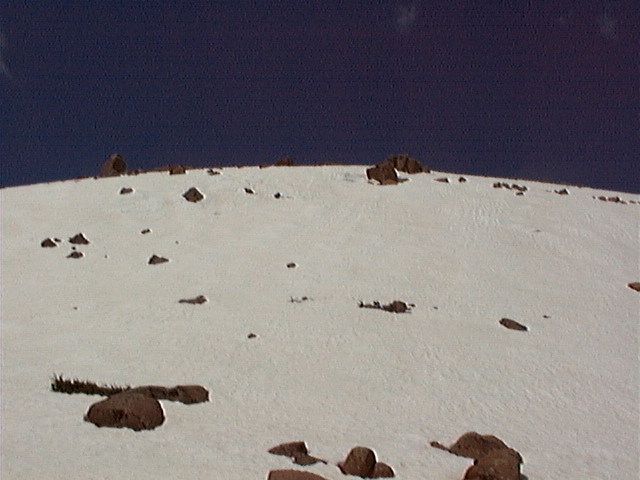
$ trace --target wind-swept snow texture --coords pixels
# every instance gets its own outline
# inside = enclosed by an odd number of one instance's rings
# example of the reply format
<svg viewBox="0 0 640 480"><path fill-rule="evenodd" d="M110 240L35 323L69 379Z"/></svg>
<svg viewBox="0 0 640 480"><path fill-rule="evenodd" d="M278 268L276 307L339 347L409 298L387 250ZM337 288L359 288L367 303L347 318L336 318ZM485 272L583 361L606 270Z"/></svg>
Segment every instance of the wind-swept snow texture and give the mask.
<svg viewBox="0 0 640 480"><path fill-rule="evenodd" d="M498 179L468 176L466 182L435 182L444 173L403 175L411 180L391 187L368 183L364 167L317 167L224 169L219 176L195 169L182 176L157 173L2 189L2 478L265 479L269 470L294 468L289 458L268 454L268 449L280 443L304 439L313 454L329 461L304 468L331 480L346 478L336 466L356 444L370 447L404 479L459 480L471 461L428 446L433 439L449 444L468 430L497 436L523 455L522 471L530 480L638 478L639 398L638 326L640 294L626 285L639 280L639 205L597 201L596 197L615 193L569 186L569 195L556 195L557 185L520 181L529 188L525 193L491 187ZM48 386L54 373L105 384L150 385L201 384L211 392L209 403L187 406L163 401L166 423L152 431L100 428L82 420L90 405L102 397L53 393ZM359 307L360 302L387 304L396 300L414 305L407 314ZM499 323L505 317L526 325L527 331L509 330ZM205 197L195 204L181 196L193 186ZM73 245L68 240L81 232L90 243ZM203 295L207 301L196 305L179 301ZM150 265L153 254L170 261ZM40 247L50 237L57 247Z"/></svg>

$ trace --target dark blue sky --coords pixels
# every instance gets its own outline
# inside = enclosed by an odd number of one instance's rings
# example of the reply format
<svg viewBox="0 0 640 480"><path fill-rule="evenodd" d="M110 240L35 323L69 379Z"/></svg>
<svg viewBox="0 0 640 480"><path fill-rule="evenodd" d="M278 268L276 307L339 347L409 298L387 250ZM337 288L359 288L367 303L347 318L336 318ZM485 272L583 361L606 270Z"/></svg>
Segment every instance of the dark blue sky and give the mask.
<svg viewBox="0 0 640 480"><path fill-rule="evenodd" d="M640 193L640 9L637 0L556 0L552 1L442 0L405 2L383 1L113 1L3 0L0 6L1 55L0 185L7 186L95 175L111 153L120 152L131 168L149 168L169 164L212 166L269 164L287 155L300 164L328 163L374 164L394 153L408 153L435 170L570 183Z"/></svg>

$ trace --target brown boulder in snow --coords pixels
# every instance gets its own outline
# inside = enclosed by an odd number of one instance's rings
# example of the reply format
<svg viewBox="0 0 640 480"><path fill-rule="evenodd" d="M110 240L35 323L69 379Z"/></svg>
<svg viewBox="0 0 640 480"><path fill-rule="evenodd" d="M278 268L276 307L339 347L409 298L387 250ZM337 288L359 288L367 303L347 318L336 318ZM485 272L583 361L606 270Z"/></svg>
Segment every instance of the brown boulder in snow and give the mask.
<svg viewBox="0 0 640 480"><path fill-rule="evenodd" d="M84 256L84 254L82 252L78 251L74 251L70 253L66 258L71 258L76 259L83 258Z"/></svg>
<svg viewBox="0 0 640 480"><path fill-rule="evenodd" d="M196 188L192 187L182 195L187 201L194 203L198 202L204 199L204 195Z"/></svg>
<svg viewBox="0 0 640 480"><path fill-rule="evenodd" d="M397 173L393 166L389 164L383 163L367 169L366 172L367 178L370 180L374 180L378 182L382 185L394 185L399 183L400 181L397 175Z"/></svg>
<svg viewBox="0 0 640 480"><path fill-rule="evenodd" d="M57 247L57 245L51 238L47 238L40 243L41 247L46 248L52 248Z"/></svg>
<svg viewBox="0 0 640 480"><path fill-rule="evenodd" d="M179 385L171 388L160 386L150 385L132 388L128 392L146 395L156 400L165 400L179 402L185 404L203 403L209 401L209 393L207 389L199 385Z"/></svg>
<svg viewBox="0 0 640 480"><path fill-rule="evenodd" d="M295 470L271 470L268 475L267 480L328 480L325 478L310 472Z"/></svg>
<svg viewBox="0 0 640 480"><path fill-rule="evenodd" d="M527 331L528 329L526 326L519 323L511 319L506 318L502 318L499 322L500 324L509 329L515 330L518 331Z"/></svg>
<svg viewBox="0 0 640 480"><path fill-rule="evenodd" d="M636 291L640 292L640 282L633 282L628 284L628 287Z"/></svg>
<svg viewBox="0 0 640 480"><path fill-rule="evenodd" d="M469 468L465 473L463 480L521 480L520 471L521 457L514 449L501 449L492 451L478 460L474 461L474 465Z"/></svg>
<svg viewBox="0 0 640 480"><path fill-rule="evenodd" d="M327 461L309 455L305 442L301 441L296 441L292 442L284 443L270 449L269 453L276 455L280 455L290 457L296 465L311 465L319 462L327 464Z"/></svg>
<svg viewBox="0 0 640 480"><path fill-rule="evenodd" d="M150 258L148 262L149 265L154 265L164 263L169 261L169 259L162 257L160 257L154 254Z"/></svg>
<svg viewBox="0 0 640 480"><path fill-rule="evenodd" d="M391 478L395 477L395 473L391 467L385 463L381 462L377 462L374 466L372 473L370 478Z"/></svg>
<svg viewBox="0 0 640 480"><path fill-rule="evenodd" d="M390 165L398 171L404 172L410 174L420 173L425 172L429 173L430 172L429 168L425 169L418 160L405 154L399 154L388 157L384 163L386 163Z"/></svg>
<svg viewBox="0 0 640 480"><path fill-rule="evenodd" d="M99 427L129 428L136 431L145 430L151 430L163 424L165 418L163 410L159 402L150 396L139 393L123 392L111 396L106 399L93 404L89 409L85 416L85 421L90 422Z"/></svg>
<svg viewBox="0 0 640 480"><path fill-rule="evenodd" d="M134 191L133 188L127 187L122 187L119 193L122 195L129 194L133 192Z"/></svg>
<svg viewBox="0 0 640 480"><path fill-rule="evenodd" d="M510 449L504 442L497 437L492 435L482 435L475 432L468 432L463 435L452 445L446 450L453 454L464 457L471 458L477 460L494 450Z"/></svg>
<svg viewBox="0 0 640 480"><path fill-rule="evenodd" d="M88 239L81 233L79 233L69 239L70 244L88 244L90 243Z"/></svg>
<svg viewBox="0 0 640 480"><path fill-rule="evenodd" d="M273 166L283 167L284 166L290 167L295 166L295 163L293 159L289 157L285 157L276 161Z"/></svg>
<svg viewBox="0 0 640 480"><path fill-rule="evenodd" d="M366 447L357 446L352 448L344 461L338 465L343 474L348 475L354 475L369 479L376 463L376 455L372 450Z"/></svg>
<svg viewBox="0 0 640 480"><path fill-rule="evenodd" d="M116 153L112 155L103 165L101 169L100 177L108 177L119 176L126 173L127 169L127 165L121 155Z"/></svg>

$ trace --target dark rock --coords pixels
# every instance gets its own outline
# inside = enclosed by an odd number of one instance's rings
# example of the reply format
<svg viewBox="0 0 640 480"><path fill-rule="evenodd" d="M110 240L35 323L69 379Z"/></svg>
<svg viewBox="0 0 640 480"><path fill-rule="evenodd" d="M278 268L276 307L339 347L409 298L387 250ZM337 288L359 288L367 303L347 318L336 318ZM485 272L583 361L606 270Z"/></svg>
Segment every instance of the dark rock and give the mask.
<svg viewBox="0 0 640 480"><path fill-rule="evenodd" d="M296 268L297 265L295 263L291 262L287 264L287 268Z"/></svg>
<svg viewBox="0 0 640 480"><path fill-rule="evenodd" d="M78 251L74 251L70 253L66 258L71 258L76 259L83 258L84 256L84 254L82 252Z"/></svg>
<svg viewBox="0 0 640 480"><path fill-rule="evenodd" d="M282 197L280 196L282 196L280 192L278 192L274 194L274 198L278 199Z"/></svg>
<svg viewBox="0 0 640 480"><path fill-rule="evenodd" d="M253 189L249 188L244 188L245 193L249 194L253 194L256 192Z"/></svg>
<svg viewBox="0 0 640 480"><path fill-rule="evenodd" d="M207 302L207 298L203 295L199 295L199 296L189 299L183 299L179 300L179 303L196 304L202 304L206 302Z"/></svg>
<svg viewBox="0 0 640 480"><path fill-rule="evenodd" d="M141 234L147 234L151 232L151 230L149 229L143 229L141 232Z"/></svg>
<svg viewBox="0 0 640 480"><path fill-rule="evenodd" d="M209 402L209 393L207 389L199 385L180 385L168 388L168 387L150 385L133 388L127 391L134 393L139 393L150 397L157 400L165 400L189 404Z"/></svg>
<svg viewBox="0 0 640 480"><path fill-rule="evenodd" d="M358 446L351 449L351 450L344 461L338 465L341 471L346 475L354 475L366 478L370 478L376 463L376 455L372 450L366 447Z"/></svg>
<svg viewBox="0 0 640 480"><path fill-rule="evenodd" d="M438 178L434 180L441 183L448 183L450 182L448 178L446 177L441 177L443 178Z"/></svg>
<svg viewBox="0 0 640 480"><path fill-rule="evenodd" d="M164 263L169 261L169 259L162 257L160 257L154 254L150 258L148 262L149 265L154 265Z"/></svg>
<svg viewBox="0 0 640 480"><path fill-rule="evenodd" d="M57 247L57 244L50 238L46 238L48 239L43 240L40 245L44 248L52 248Z"/></svg>
<svg viewBox="0 0 640 480"><path fill-rule="evenodd" d="M390 466L385 463L381 462L377 462L375 465L370 477L371 478L391 478L395 476L395 474L393 470Z"/></svg>
<svg viewBox="0 0 640 480"><path fill-rule="evenodd" d="M499 450L493 450L481 458L474 461L474 465L466 471L463 480L521 480L520 471L521 457L515 450L509 449L501 449Z"/></svg>
<svg viewBox="0 0 640 480"><path fill-rule="evenodd" d="M459 183L463 183L467 182L467 179L466 178L461 176L462 177L459 177L458 181Z"/></svg>
<svg viewBox="0 0 640 480"><path fill-rule="evenodd" d="M481 435L475 432L468 432L463 435L452 445L446 450L453 454L464 457L471 458L478 460L494 450L510 449L500 438L490 435Z"/></svg>
<svg viewBox="0 0 640 480"><path fill-rule="evenodd" d="M554 193L561 195L568 195L569 193L569 191L565 188L563 189L554 191Z"/></svg>
<svg viewBox="0 0 640 480"><path fill-rule="evenodd" d="M283 166L289 166L287 167L295 166L295 163L293 159L289 157L286 157L279 160L274 163L274 166L282 167Z"/></svg>
<svg viewBox="0 0 640 480"><path fill-rule="evenodd" d="M185 174L187 169L184 165L171 165L168 170L170 175Z"/></svg>
<svg viewBox="0 0 640 480"><path fill-rule="evenodd" d="M399 301L394 301L390 304L382 307L383 310L395 313L404 313L410 311L410 309L405 302Z"/></svg>
<svg viewBox="0 0 640 480"><path fill-rule="evenodd" d="M85 244L85 245L90 243L88 239L81 233L79 233L69 239L69 243L76 245L81 244Z"/></svg>
<svg viewBox="0 0 640 480"><path fill-rule="evenodd" d="M192 187L182 195L187 201L194 203L201 201L204 197L204 196L197 188L193 187Z"/></svg>
<svg viewBox="0 0 640 480"><path fill-rule="evenodd" d="M400 181L398 178L397 173L393 166L389 164L379 164L366 170L367 177L369 180L373 180L377 181L380 185L394 185L399 183Z"/></svg>
<svg viewBox="0 0 640 480"><path fill-rule="evenodd" d="M629 283L627 286L633 290L640 292L640 282L631 282L633 283Z"/></svg>
<svg viewBox="0 0 640 480"><path fill-rule="evenodd" d="M289 442L278 445L268 450L269 453L276 455L280 455L290 457L294 456L296 454L308 454L308 450L305 441L295 441L293 442Z"/></svg>
<svg viewBox="0 0 640 480"><path fill-rule="evenodd" d="M257 338L257 335L254 333L249 333L247 336L248 339L252 339Z"/></svg>
<svg viewBox="0 0 640 480"><path fill-rule="evenodd" d="M119 193L122 195L127 194L129 194L133 192L133 188L125 187L123 187L120 191Z"/></svg>
<svg viewBox="0 0 640 480"><path fill-rule="evenodd" d="M268 453L290 457L296 465L311 465L317 463L327 463L326 461L309 455L305 442L299 441L281 444L270 449Z"/></svg>
<svg viewBox="0 0 640 480"><path fill-rule="evenodd" d="M127 170L127 165L121 155L116 153L112 155L103 165L101 169L100 177L108 177L119 176L125 174Z"/></svg>
<svg viewBox="0 0 640 480"><path fill-rule="evenodd" d="M292 470L271 470L268 475L267 480L327 480L326 478L309 472L304 471Z"/></svg>
<svg viewBox="0 0 640 480"><path fill-rule="evenodd" d="M212 175L211 176L215 175L219 175L222 173L218 170L210 169L207 170L208 175Z"/></svg>
<svg viewBox="0 0 640 480"><path fill-rule="evenodd" d="M99 427L129 428L136 431L145 430L151 430L163 424L165 418L163 410L160 404L156 399L144 394L126 391L126 392L118 393L92 405L89 409L85 416L85 421L90 422Z"/></svg>
<svg viewBox="0 0 640 480"><path fill-rule="evenodd" d="M429 168L425 169L418 160L405 154L399 154L388 157L384 163L386 163L390 165L398 171L404 172L410 174L420 173L424 172L428 173L430 172Z"/></svg>
<svg viewBox="0 0 640 480"><path fill-rule="evenodd" d="M519 323L513 320L506 318L502 318L499 322L500 324L509 329L520 331L527 331L528 329L526 326Z"/></svg>

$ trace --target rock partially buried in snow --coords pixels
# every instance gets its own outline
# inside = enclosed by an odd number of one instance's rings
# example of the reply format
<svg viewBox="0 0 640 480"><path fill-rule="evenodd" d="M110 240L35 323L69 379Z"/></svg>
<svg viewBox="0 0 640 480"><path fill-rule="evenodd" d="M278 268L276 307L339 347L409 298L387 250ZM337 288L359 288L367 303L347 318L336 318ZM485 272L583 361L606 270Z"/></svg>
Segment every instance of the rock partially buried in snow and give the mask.
<svg viewBox="0 0 640 480"><path fill-rule="evenodd" d="M78 251L74 251L69 254L66 258L79 259L84 257L84 255L82 252Z"/></svg>
<svg viewBox="0 0 640 480"><path fill-rule="evenodd" d="M398 171L404 172L409 174L413 174L425 172L430 172L430 169L426 168L426 170L419 161L412 157L408 155L404 154L399 154L388 157L384 163L386 163L390 165Z"/></svg>
<svg viewBox="0 0 640 480"><path fill-rule="evenodd" d="M173 387L168 387L149 385L147 386L136 387L126 391L129 393L138 393L146 395L156 400L166 400L188 404L203 403L209 401L209 393L207 389L199 385L180 385Z"/></svg>
<svg viewBox="0 0 640 480"><path fill-rule="evenodd" d="M460 437L456 442L449 447L444 446L438 442L433 441L429 444L433 447L446 451L455 455L470 458L477 460L485 456L489 453L495 450L503 450L505 449L514 451L518 456L519 462L523 462L519 453L512 449L496 436L490 435L482 435L476 432L467 432Z"/></svg>
<svg viewBox="0 0 640 480"><path fill-rule="evenodd" d="M381 185L395 185L399 183L400 179L398 178L396 170L391 165L387 164L379 164L366 170L366 174L368 179L377 181Z"/></svg>
<svg viewBox="0 0 640 480"><path fill-rule="evenodd" d="M182 195L184 199L190 202L195 203L196 203L204 199L204 195L195 187L193 187L188 190Z"/></svg>
<svg viewBox="0 0 640 480"><path fill-rule="evenodd" d="M130 194L134 191L133 188L127 187L122 187L119 193L122 195Z"/></svg>
<svg viewBox="0 0 640 480"><path fill-rule="evenodd" d="M358 446L352 448L344 461L338 465L343 474L350 475L355 475L364 478L369 478L370 474L372 473L376 463L376 455L372 450L366 447Z"/></svg>
<svg viewBox="0 0 640 480"><path fill-rule="evenodd" d="M326 478L315 474L310 472L295 470L271 470L268 475L267 480L327 480Z"/></svg>
<svg viewBox="0 0 640 480"><path fill-rule="evenodd" d="M147 430L151 430L161 425L165 419L163 410L158 400L142 393L128 392L122 392L114 395L106 399L93 404L86 413L85 420L99 427L128 428L136 431Z"/></svg>
<svg viewBox="0 0 640 480"><path fill-rule="evenodd" d="M269 453L276 455L286 456L291 458L295 464L302 465L311 465L317 463L327 463L326 461L309 455L306 443L302 441L296 441L292 442L284 443L270 449Z"/></svg>
<svg viewBox="0 0 640 480"><path fill-rule="evenodd" d="M494 450L474 462L474 465L469 468L465 473L463 480L521 480L520 469L521 457L515 450L509 449L501 449L499 450Z"/></svg>
<svg viewBox="0 0 640 480"><path fill-rule="evenodd" d="M179 300L179 303L194 304L202 304L207 302L207 298L203 295L199 295L199 296L189 299L183 299Z"/></svg>
<svg viewBox="0 0 640 480"><path fill-rule="evenodd" d="M101 169L100 177L108 177L119 176L125 174L127 170L127 165L121 155L116 153L112 155L103 165Z"/></svg>
<svg viewBox="0 0 640 480"><path fill-rule="evenodd" d="M396 476L391 468L388 464L377 462L375 452L368 447L358 446L351 449L345 460L338 465L342 473L346 475L352 475L359 476L363 478L388 478Z"/></svg>
<svg viewBox="0 0 640 480"><path fill-rule="evenodd" d="M629 283L628 286L631 289L640 292L640 282L631 282L633 283Z"/></svg>
<svg viewBox="0 0 640 480"><path fill-rule="evenodd" d="M52 248L57 247L57 244L50 238L46 238L48 239L43 240L40 245L44 248Z"/></svg>
<svg viewBox="0 0 640 480"><path fill-rule="evenodd" d="M85 244L85 245L90 243L88 239L85 237L83 233L79 233L69 239L70 244L77 244L75 245L81 244Z"/></svg>
<svg viewBox="0 0 640 480"><path fill-rule="evenodd" d="M502 318L499 322L500 324L509 329L519 331L528 331L528 327L515 321L511 319L506 318Z"/></svg>
<svg viewBox="0 0 640 480"><path fill-rule="evenodd" d="M154 254L150 258L148 262L149 265L154 265L168 262L170 260L166 258L158 256Z"/></svg>

